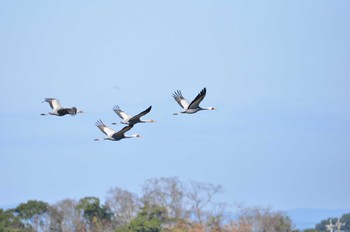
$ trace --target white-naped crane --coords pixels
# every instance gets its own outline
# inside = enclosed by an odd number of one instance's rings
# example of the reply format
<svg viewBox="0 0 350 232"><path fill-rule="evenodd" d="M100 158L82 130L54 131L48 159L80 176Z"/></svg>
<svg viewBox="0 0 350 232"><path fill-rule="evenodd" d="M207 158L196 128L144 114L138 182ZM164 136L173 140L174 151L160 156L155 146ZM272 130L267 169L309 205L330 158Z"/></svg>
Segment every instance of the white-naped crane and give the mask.
<svg viewBox="0 0 350 232"><path fill-rule="evenodd" d="M140 135L138 134L129 135L125 135L125 132L129 131L129 130L134 127L131 125L126 126L119 131L117 132L112 129L104 124L102 121L103 120L98 120L95 125L107 136L102 139L94 139L95 141L104 140L118 141L122 139L129 138L133 138L140 137Z"/></svg>
<svg viewBox="0 0 350 232"><path fill-rule="evenodd" d="M206 95L206 88L203 88L200 92L190 104L183 96L180 90L175 91L172 96L173 96L176 101L184 110L180 112L176 113L173 114L176 115L177 115L181 113L184 114L192 114L202 110L215 110L215 108L213 107L200 107L199 105Z"/></svg>
<svg viewBox="0 0 350 232"><path fill-rule="evenodd" d="M121 123L124 124L130 125L134 125L138 123L145 123L156 122L153 120L142 120L141 117L147 114L151 111L152 107L153 106L150 106L145 110L138 114L134 116L132 116L121 110L119 106L115 106L113 109L114 112L122 119ZM114 125L116 125L116 123L111 123Z"/></svg>
<svg viewBox="0 0 350 232"><path fill-rule="evenodd" d="M82 110L78 110L76 107L66 108L62 107L58 99L54 98L45 98L43 102L48 102L50 106L52 109L52 111L47 113L48 114L43 113L40 115L48 115L63 116L68 114L74 116L78 113L83 113L83 111Z"/></svg>

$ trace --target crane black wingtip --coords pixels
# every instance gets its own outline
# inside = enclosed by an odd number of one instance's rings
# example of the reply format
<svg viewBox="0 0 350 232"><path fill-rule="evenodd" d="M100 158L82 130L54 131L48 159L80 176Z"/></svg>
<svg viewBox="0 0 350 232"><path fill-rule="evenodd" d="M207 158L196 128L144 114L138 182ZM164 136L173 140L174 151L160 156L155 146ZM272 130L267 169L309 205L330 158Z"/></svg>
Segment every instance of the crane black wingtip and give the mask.
<svg viewBox="0 0 350 232"><path fill-rule="evenodd" d="M182 92L180 90L176 90L176 92L175 90L172 96L175 98L180 97L182 97Z"/></svg>
<svg viewBox="0 0 350 232"><path fill-rule="evenodd" d="M104 124L100 118L99 120L97 120L95 124L96 126L100 125L104 125Z"/></svg>
<svg viewBox="0 0 350 232"><path fill-rule="evenodd" d="M120 110L120 107L117 105L116 104L113 108L113 110Z"/></svg>

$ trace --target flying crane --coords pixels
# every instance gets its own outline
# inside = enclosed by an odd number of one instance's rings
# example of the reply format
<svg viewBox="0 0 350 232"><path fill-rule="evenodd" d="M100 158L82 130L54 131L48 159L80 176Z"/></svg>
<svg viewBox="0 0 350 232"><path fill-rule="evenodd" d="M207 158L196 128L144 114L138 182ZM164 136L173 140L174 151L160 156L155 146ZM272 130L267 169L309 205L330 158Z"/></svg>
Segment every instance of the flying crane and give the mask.
<svg viewBox="0 0 350 232"><path fill-rule="evenodd" d="M200 107L199 105L206 95L206 88L203 88L200 92L190 104L183 96L180 90L175 91L172 96L173 96L175 100L184 110L180 112L176 113L173 114L176 115L177 115L181 113L184 114L192 114L202 110L215 110L215 108L213 107Z"/></svg>

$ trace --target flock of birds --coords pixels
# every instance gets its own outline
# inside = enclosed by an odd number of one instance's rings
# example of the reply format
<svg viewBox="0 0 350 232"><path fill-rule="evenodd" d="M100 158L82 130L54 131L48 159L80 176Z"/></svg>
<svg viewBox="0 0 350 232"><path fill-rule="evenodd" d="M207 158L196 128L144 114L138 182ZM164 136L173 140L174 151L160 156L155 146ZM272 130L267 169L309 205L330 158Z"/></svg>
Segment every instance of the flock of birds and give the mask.
<svg viewBox="0 0 350 232"><path fill-rule="evenodd" d="M118 141L125 138L134 138L141 136L138 134L128 135L124 134L136 125L134 124L143 123L147 123L156 122L153 120L142 120L141 117L147 114L152 110L152 105L145 110L134 116L128 114L119 108L119 106L114 106L113 110L121 119L120 123L127 125L117 132L103 123L102 120L99 120L94 124L107 136L102 139L95 139L95 141L104 140ZM206 88L203 88L193 100L189 102L184 98L180 90L175 91L172 96L175 100L184 110L173 114L175 115L182 114L192 114L202 110L215 110L215 107L200 107L199 105L206 95ZM48 102L52 110L53 111L46 113L48 114L43 113L40 115L50 115L59 116L70 115L74 116L78 113L83 113L83 111L76 108L77 107L66 108L61 105L58 99L54 98L45 98L44 102ZM115 125L118 123L113 123L111 124Z"/></svg>

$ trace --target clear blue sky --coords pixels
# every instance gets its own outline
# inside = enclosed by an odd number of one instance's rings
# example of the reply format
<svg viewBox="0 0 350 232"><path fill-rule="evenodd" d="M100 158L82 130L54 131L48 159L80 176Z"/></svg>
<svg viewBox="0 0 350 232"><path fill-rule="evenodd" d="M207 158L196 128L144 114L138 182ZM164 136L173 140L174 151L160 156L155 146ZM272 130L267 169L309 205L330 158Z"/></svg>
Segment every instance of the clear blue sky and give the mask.
<svg viewBox="0 0 350 232"><path fill-rule="evenodd" d="M294 208L342 208L350 206L350 92L350 2L346 0L332 1L313 0L307 1L144 1L28 1L4 0L0 3L0 117L2 125L0 133L1 148L0 161L0 206L15 204L35 199L52 203L67 198L77 199L87 196L97 196L103 200L108 188L119 187L138 193L146 179L178 176L182 181L193 180L223 185L224 191L217 200L229 203L244 203L250 205L268 206L282 210ZM117 104L130 114L135 114L152 105L152 111L144 118L153 119L158 123L137 125L129 132L142 134L142 138L112 142L108 141L94 142L93 139L103 135L93 124L100 118L107 124L120 120L111 109ZM204 86L208 93L201 106L214 106L219 110L200 112L194 115L171 115L181 109L170 95L179 88L190 101ZM48 104L42 102L45 97L57 97L64 106L77 106L87 113L74 117L43 117L39 114L50 110Z"/></svg>

